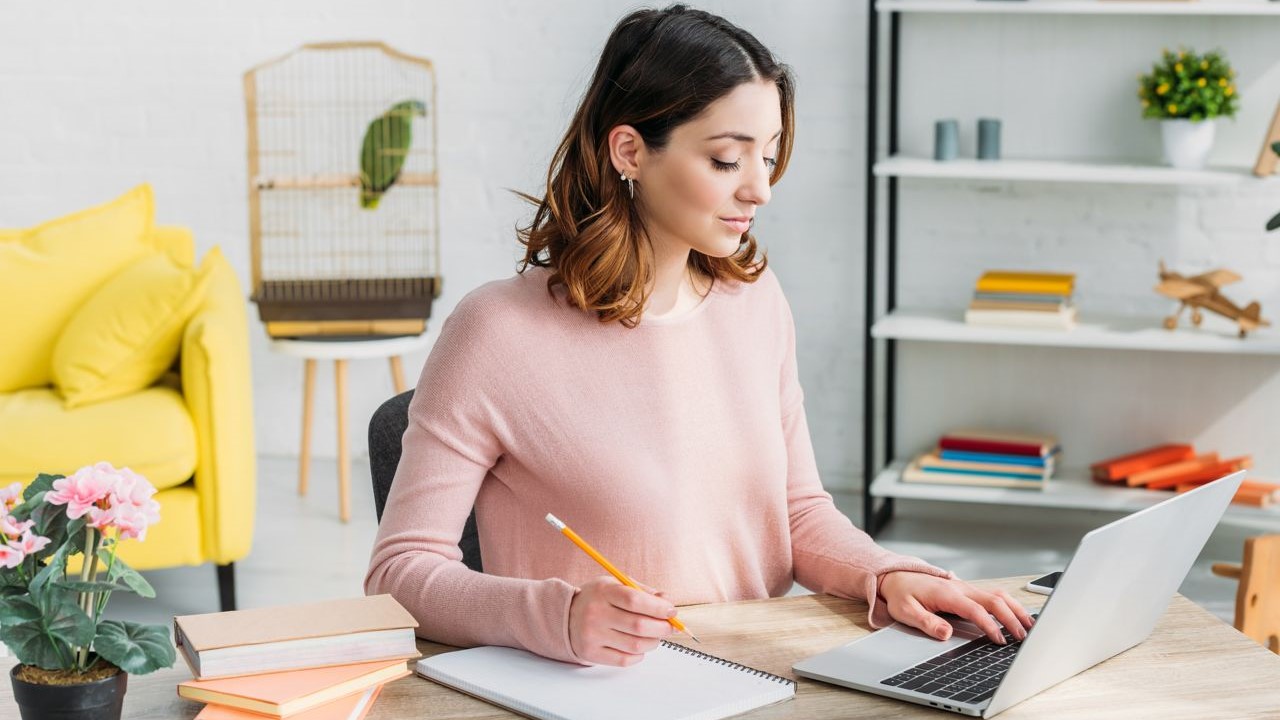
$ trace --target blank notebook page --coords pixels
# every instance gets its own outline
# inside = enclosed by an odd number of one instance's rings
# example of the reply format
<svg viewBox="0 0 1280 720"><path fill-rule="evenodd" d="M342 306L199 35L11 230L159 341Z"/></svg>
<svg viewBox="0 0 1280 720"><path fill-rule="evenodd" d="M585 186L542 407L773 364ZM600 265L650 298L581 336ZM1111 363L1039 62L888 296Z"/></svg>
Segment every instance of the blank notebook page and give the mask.
<svg viewBox="0 0 1280 720"><path fill-rule="evenodd" d="M503 707L542 720L595 720L606 717L616 720L718 720L794 696L795 682L664 641L660 647L646 654L644 661L631 667L583 666L560 662L512 648L487 646L440 654L417 662L417 674Z"/></svg>

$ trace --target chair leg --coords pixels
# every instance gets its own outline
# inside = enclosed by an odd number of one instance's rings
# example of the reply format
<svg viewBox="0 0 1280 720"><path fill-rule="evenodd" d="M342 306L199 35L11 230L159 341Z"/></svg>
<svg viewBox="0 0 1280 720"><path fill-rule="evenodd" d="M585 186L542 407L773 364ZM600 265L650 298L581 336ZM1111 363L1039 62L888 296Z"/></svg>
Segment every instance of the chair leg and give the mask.
<svg viewBox="0 0 1280 720"><path fill-rule="evenodd" d="M349 519L349 505L350 467L347 437L346 416L346 360L338 359L335 363L335 376L337 403L338 463L340 518L345 524Z"/></svg>
<svg viewBox="0 0 1280 720"><path fill-rule="evenodd" d="M220 608L222 612L236 610L236 604L234 574L234 562L223 565L217 565L216 569L219 592Z"/></svg>
<svg viewBox="0 0 1280 720"><path fill-rule="evenodd" d="M390 356L390 362L395 392L398 395L407 390L400 356Z"/></svg>
<svg viewBox="0 0 1280 720"><path fill-rule="evenodd" d="M305 496L307 490L310 459L310 439L312 420L312 404L315 370L315 359L306 359L304 365L303 413L299 462L298 495Z"/></svg>

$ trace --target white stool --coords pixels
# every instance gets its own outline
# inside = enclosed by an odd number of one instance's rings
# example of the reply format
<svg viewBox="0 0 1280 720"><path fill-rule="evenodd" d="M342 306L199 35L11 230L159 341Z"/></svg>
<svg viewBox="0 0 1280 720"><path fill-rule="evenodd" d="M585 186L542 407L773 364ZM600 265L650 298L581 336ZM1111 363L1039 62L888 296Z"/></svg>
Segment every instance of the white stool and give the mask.
<svg viewBox="0 0 1280 720"><path fill-rule="evenodd" d="M349 359L389 358L396 395L408 389L404 379L400 356L426 347L428 340L426 333L418 336L387 338L326 339L274 339L271 344L271 349L280 353L305 358L303 410L298 489L299 495L305 495L307 490L315 363L317 359L334 359L338 446L339 494L340 519L344 522L349 521L349 496L350 474L346 419L346 364Z"/></svg>

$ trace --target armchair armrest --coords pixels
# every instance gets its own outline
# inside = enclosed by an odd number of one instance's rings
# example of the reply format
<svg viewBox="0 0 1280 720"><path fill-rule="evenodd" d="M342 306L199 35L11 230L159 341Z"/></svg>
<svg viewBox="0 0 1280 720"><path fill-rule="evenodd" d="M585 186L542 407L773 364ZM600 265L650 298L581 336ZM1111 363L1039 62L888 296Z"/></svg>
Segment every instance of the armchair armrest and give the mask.
<svg viewBox="0 0 1280 720"><path fill-rule="evenodd" d="M251 374L246 305L233 269L214 247L207 261L215 262L206 300L184 330L180 356L183 395L194 422L197 440L197 464L194 483L199 497L204 556L219 565L232 562L248 554L252 540L256 497L255 454L253 428Z"/></svg>

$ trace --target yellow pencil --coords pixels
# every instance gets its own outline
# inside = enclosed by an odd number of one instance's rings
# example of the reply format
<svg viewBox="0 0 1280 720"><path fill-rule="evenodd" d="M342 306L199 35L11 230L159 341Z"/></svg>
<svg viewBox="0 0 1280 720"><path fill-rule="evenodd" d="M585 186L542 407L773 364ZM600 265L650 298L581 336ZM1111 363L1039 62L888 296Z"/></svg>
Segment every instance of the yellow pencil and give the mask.
<svg viewBox="0 0 1280 720"><path fill-rule="evenodd" d="M552 514L547 514L546 521L569 539L598 563L622 584L642 592L647 592L610 562L566 525ZM668 618L668 622L677 630L685 633L697 643L701 641L676 618Z"/></svg>

